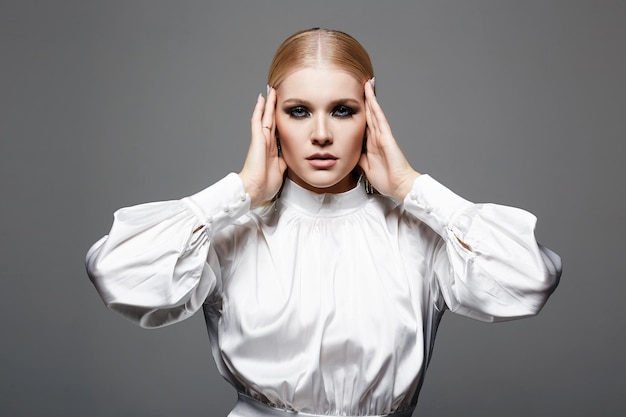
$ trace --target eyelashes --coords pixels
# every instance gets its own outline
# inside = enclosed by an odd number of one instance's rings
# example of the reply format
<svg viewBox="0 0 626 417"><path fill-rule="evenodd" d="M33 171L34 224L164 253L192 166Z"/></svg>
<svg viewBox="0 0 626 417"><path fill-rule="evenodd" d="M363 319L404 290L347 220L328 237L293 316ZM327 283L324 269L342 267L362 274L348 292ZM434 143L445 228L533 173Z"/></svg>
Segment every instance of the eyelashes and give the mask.
<svg viewBox="0 0 626 417"><path fill-rule="evenodd" d="M286 110L286 113L291 117L297 119L302 119L307 117L311 114L310 113L305 107L301 106L296 106Z"/></svg>
<svg viewBox="0 0 626 417"><path fill-rule="evenodd" d="M344 105L340 105L334 108L332 113L333 117L338 117L340 118L349 117L355 114L356 112L354 109L348 106Z"/></svg>
<svg viewBox="0 0 626 417"><path fill-rule="evenodd" d="M348 118L357 113L355 109L349 106L343 105L336 105L330 113L331 116L337 118ZM307 118L311 116L311 112L304 106L296 106L285 109L285 113L291 117L295 119L302 119Z"/></svg>

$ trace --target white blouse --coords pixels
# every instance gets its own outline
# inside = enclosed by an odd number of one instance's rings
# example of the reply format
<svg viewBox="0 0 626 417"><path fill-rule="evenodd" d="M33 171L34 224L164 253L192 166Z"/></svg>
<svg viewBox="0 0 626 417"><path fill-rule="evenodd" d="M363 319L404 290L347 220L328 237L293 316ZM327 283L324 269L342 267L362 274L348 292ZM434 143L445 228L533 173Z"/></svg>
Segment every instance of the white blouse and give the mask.
<svg viewBox="0 0 626 417"><path fill-rule="evenodd" d="M535 216L520 209L490 204L476 204L466 201L427 175L419 176L402 204L380 195L367 195L361 185L343 194L314 194L287 180L279 199L270 206L251 211L249 198L238 175L232 173L209 188L181 200L145 204L116 211L111 233L95 243L86 256L88 273L107 306L144 327L159 327L185 319L203 307L215 360L221 374L237 389L241 397L230 417L294 415L283 410L309 415L362 416L409 415L414 407L432 351L437 326L445 309L486 322L536 315L558 283L561 269L560 257L535 242Z"/></svg>

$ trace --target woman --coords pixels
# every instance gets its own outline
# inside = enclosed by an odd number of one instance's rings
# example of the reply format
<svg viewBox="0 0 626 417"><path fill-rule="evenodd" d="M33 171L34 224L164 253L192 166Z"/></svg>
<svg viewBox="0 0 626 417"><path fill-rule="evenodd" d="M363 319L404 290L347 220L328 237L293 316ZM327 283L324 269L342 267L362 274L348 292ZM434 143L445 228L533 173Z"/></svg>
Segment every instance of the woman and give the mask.
<svg viewBox="0 0 626 417"><path fill-rule="evenodd" d="M411 416L430 357L438 323L446 309L487 322L536 315L557 284L561 269L559 256L536 243L534 236L535 216L522 210L490 204L474 204L460 197L430 177L414 171L399 148L374 93L373 70L367 53L357 41L341 32L315 28L294 34L279 47L269 72L267 98L259 97L251 119L251 144L242 170L183 200L145 204L118 210L110 233L95 244L87 255L87 271L107 306L144 327L159 327L179 321L203 308L218 370L239 392L239 399L230 416L342 415L353 416Z"/></svg>

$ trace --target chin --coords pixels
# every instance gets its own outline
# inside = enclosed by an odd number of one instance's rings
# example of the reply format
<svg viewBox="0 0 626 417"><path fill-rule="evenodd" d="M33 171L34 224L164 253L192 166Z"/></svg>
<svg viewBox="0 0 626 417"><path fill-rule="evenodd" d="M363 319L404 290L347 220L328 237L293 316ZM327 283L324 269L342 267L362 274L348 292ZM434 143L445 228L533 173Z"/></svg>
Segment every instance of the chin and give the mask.
<svg viewBox="0 0 626 417"><path fill-rule="evenodd" d="M335 178L320 178L320 176L309 176L299 177L295 175L289 177L296 183L304 188L305 188L318 193L338 193L347 191L354 187L356 181L355 181L350 174L339 178L332 176Z"/></svg>

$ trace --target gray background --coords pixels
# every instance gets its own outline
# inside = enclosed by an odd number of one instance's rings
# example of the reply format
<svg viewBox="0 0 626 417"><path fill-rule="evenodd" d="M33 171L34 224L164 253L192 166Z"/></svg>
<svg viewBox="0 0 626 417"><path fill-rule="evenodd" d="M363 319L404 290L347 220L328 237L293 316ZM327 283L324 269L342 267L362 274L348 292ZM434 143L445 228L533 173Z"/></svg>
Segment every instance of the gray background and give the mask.
<svg viewBox="0 0 626 417"><path fill-rule="evenodd" d="M109 229L115 208L142 202L184 197L241 168L249 139L249 119L257 94L265 90L265 74L278 43L297 30L317 26L341 29L358 38L370 52L376 70L379 99L401 145L417 170L429 173L470 200L499 202L528 209L539 217L537 238L563 256L565 268L560 286L539 317L490 326L449 314L444 318L416 416L622 416L626 410L623 382L626 372L624 325L624 139L626 112L626 1L467 1L367 2L282 1L217 3L194 1L29 1L0 1L1 273L0 416L225 416L235 400L235 392L218 376L208 350L208 340L201 313L178 325L156 331L141 330L105 309L84 272L83 258L89 246Z"/></svg>

